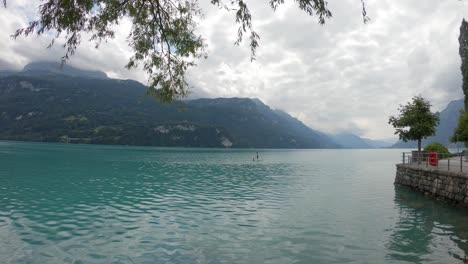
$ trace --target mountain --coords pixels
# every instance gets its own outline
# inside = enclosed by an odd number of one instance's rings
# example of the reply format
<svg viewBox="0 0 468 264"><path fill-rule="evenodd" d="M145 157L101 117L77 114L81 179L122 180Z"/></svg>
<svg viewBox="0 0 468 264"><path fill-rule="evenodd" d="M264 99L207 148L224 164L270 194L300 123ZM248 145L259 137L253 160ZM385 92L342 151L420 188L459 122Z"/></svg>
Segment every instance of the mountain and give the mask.
<svg viewBox="0 0 468 264"><path fill-rule="evenodd" d="M107 74L101 71L91 71L79 69L73 67L66 64L62 65L58 63L50 62L34 62L26 65L23 69L21 73L25 75L37 75L41 76L46 75L57 75L57 74L76 77L95 78L103 79L107 78Z"/></svg>
<svg viewBox="0 0 468 264"><path fill-rule="evenodd" d="M11 70L0 70L0 77L2 77L18 73L17 71Z"/></svg>
<svg viewBox="0 0 468 264"><path fill-rule="evenodd" d="M464 100L462 99L452 101L448 104L446 108L439 113L440 118L440 122L436 130L436 135L422 140L422 147L432 142L438 142L446 145L450 145L450 138L458 124L458 120L460 115L460 111L464 106ZM399 141L392 146L394 148L412 148L417 147L417 141L409 141L407 142Z"/></svg>
<svg viewBox="0 0 468 264"><path fill-rule="evenodd" d="M331 134L331 138L338 144L344 147L344 148L357 149L365 149L374 148L374 147L363 139L356 135L349 133L341 133L332 135Z"/></svg>
<svg viewBox="0 0 468 264"><path fill-rule="evenodd" d="M281 110L275 110L275 113L281 117L285 126L290 130L301 135L305 138L307 138L310 140L314 140L320 142L323 148L335 148L337 147L342 148L343 146L336 142L328 135L319 131L314 130L307 126L297 119L291 116L287 113ZM256 100L260 102L257 98Z"/></svg>
<svg viewBox="0 0 468 264"><path fill-rule="evenodd" d="M364 149L383 148L390 147L394 141L390 140L377 140L362 138L356 135L351 133L343 132L344 133L332 134L330 136L333 141L340 145L344 148L351 149Z"/></svg>
<svg viewBox="0 0 468 264"><path fill-rule="evenodd" d="M8 70L0 70L0 77L10 76L10 75L33 76L62 75L76 77L93 78L104 79L108 78L106 73L99 71L94 71L84 70L73 67L66 64L62 65L59 63L53 62L41 61L39 62L35 62L28 64L24 67L22 71Z"/></svg>
<svg viewBox="0 0 468 264"><path fill-rule="evenodd" d="M395 142L397 140L393 139L388 139L376 140L364 138L362 139L369 145L374 148L388 148L392 146Z"/></svg>
<svg viewBox="0 0 468 264"><path fill-rule="evenodd" d="M67 65L63 71L57 71L56 65L45 64L27 65L23 71L0 76L0 139L11 140L112 144L163 146L204 147L285 148L334 148L339 146L327 136L306 126L298 120L281 111L274 110L257 99L238 98L198 99L178 102L172 105L161 104L149 97L145 97L146 87L140 83L130 80L119 80L107 78L104 73L79 70Z"/></svg>
<svg viewBox="0 0 468 264"><path fill-rule="evenodd" d="M395 141L390 139L386 140L377 140L365 138L362 138L354 134L350 133L340 133L336 134L329 135L331 139L344 148L355 149L365 149L382 148L386 148L391 146Z"/></svg>

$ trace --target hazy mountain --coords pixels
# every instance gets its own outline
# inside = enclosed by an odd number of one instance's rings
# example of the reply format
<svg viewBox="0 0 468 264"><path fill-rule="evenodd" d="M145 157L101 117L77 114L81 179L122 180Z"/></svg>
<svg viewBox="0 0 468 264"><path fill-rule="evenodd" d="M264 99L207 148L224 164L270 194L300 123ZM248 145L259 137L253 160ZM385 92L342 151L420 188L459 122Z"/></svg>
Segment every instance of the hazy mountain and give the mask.
<svg viewBox="0 0 468 264"><path fill-rule="evenodd" d="M75 77L98 78L102 79L107 77L106 73L99 71L91 71L78 69L73 67L66 64L62 65L60 63L50 62L35 62L26 65L20 74L33 75L38 75L42 76L51 74L52 76L57 74L71 76Z"/></svg>
<svg viewBox="0 0 468 264"><path fill-rule="evenodd" d="M362 138L366 143L374 148L388 148L392 146L395 142L397 140L393 139L387 139L377 140Z"/></svg>
<svg viewBox="0 0 468 264"><path fill-rule="evenodd" d="M423 140L422 145L424 146L432 142L439 142L445 145L450 145L450 138L453 134L454 131L457 126L460 114L460 110L463 109L464 105L463 99L459 99L450 102L445 109L440 112L440 122L436 130L436 135ZM417 147L417 141L411 141L407 142L399 141L392 146L394 148L412 148Z"/></svg>
<svg viewBox="0 0 468 264"><path fill-rule="evenodd" d="M39 62L34 62L26 65L21 71L9 70L0 70L0 77L3 77L12 75L29 76L42 76L42 77L50 75L63 75L76 77L95 78L103 79L107 77L106 73L99 71L91 71L78 69L73 67L66 64L62 65L59 63L53 62L41 61Z"/></svg>
<svg viewBox="0 0 468 264"><path fill-rule="evenodd" d="M0 77L4 77L5 76L14 74L18 73L18 71L10 70L0 70Z"/></svg>
<svg viewBox="0 0 468 264"><path fill-rule="evenodd" d="M336 143L340 145L344 148L357 149L365 149L380 148L391 147L395 140L374 140L370 139L362 138L354 134L343 132L345 133L333 134L329 135Z"/></svg>
<svg viewBox="0 0 468 264"><path fill-rule="evenodd" d="M258 99L234 98L202 99L180 102L175 105L161 104L151 98L143 97L147 87L135 81L110 79L98 72L82 71L66 65L64 71L57 72L56 65L42 64L27 65L21 73L14 73L0 78L0 139L39 141L67 141L84 143L201 147L247 147L270 148L330 148L339 147L329 137L308 127L285 112L273 110Z"/></svg>
<svg viewBox="0 0 468 264"><path fill-rule="evenodd" d="M363 139L356 135L349 133L341 133L337 134L331 135L331 137L336 143L340 145L344 148L359 149L365 149L374 148L374 147Z"/></svg>
<svg viewBox="0 0 468 264"><path fill-rule="evenodd" d="M282 117L284 123L290 130L295 132L310 140L315 140L321 143L322 147L327 148L333 147L338 147L342 148L343 146L336 142L328 135L319 131L314 130L307 126L297 119L289 115L288 113L281 110L275 110L275 113L281 117ZM260 102L257 98L256 100Z"/></svg>

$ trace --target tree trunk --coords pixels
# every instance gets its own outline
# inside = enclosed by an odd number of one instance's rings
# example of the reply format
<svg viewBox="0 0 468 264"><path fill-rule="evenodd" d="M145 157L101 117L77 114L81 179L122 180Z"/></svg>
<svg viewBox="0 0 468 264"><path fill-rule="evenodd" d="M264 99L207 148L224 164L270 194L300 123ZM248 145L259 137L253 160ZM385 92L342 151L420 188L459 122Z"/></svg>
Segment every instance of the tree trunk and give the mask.
<svg viewBox="0 0 468 264"><path fill-rule="evenodd" d="M419 138L418 141L418 164L422 163L421 162L421 138Z"/></svg>

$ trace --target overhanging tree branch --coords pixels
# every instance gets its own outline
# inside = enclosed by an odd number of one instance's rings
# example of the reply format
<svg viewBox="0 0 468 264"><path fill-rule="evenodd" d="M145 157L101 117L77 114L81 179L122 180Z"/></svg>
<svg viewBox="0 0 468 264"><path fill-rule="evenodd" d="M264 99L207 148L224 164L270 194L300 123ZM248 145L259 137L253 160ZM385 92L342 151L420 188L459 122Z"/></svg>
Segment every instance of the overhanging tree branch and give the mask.
<svg viewBox="0 0 468 264"><path fill-rule="evenodd" d="M132 28L127 40L134 53L125 67L130 68L138 67L140 63L148 75L149 84L148 94L153 95L166 102L170 102L188 94L189 88L186 78L186 72L189 67L193 67L197 58L206 57L205 48L205 40L199 35L194 32L197 27L195 18L201 16L201 11L198 6L198 0L83 0L79 1L71 0L43 0L43 4L39 5L39 19L31 21L27 27L19 29L11 36L16 39L21 36L28 36L33 33L41 35L47 32L55 33L48 47L53 45L62 34L66 38L63 45L65 52L61 63L65 63L74 54L81 42L83 33L91 34L90 41L94 41L97 49L102 41L114 37L115 33L113 27L122 19L127 16L132 22ZM234 44L239 45L248 33L251 60L255 60L260 37L253 28L252 16L245 0L215 0L211 0L211 4L235 13L235 22L239 26ZM299 8L311 16L317 16L319 24L325 24L326 20L333 17L326 0L295 0ZM276 10L279 5L284 4L284 0L268 0L272 9ZM364 0L360 0L362 7L362 16L365 23L369 21ZM3 0L3 4L6 8L7 1Z"/></svg>

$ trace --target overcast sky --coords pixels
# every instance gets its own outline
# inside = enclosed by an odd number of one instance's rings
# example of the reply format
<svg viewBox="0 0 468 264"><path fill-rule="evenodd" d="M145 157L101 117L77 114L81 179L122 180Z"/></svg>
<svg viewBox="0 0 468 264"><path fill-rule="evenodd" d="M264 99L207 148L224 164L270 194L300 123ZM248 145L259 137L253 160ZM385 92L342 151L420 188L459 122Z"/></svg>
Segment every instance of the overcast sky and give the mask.
<svg viewBox="0 0 468 264"><path fill-rule="evenodd" d="M430 100L435 111L441 110L452 100L462 98L460 64L458 49L458 37L461 20L468 17L468 0L366 0L367 10L372 22L363 25L359 0L329 0L329 5L334 17L324 26L317 25L317 17L310 17L299 10L293 1L288 1L275 12L270 9L267 0L247 2L253 14L253 24L261 39L256 61L251 63L249 45L234 46L237 28L234 22L234 14L212 7L208 1L201 1L205 16L200 22L199 31L206 39L208 46L208 59L198 61L198 66L189 72L189 82L193 86L192 97L256 97L273 108L285 110L313 128L328 132L352 132L364 137L376 139L393 137L393 128L387 124L389 116L397 113L398 105L406 102L416 95L421 95ZM59 61L64 52L59 45L46 49L50 36L32 37L13 40L9 37L17 28L25 26L33 18L37 17L38 0L8 0L8 9L0 8L0 69L20 69L29 62L40 60ZM101 70L115 78L135 79L143 83L147 80L144 72L136 70L129 71L123 68L131 55L131 50L127 47L126 38L132 25L127 21L122 21L118 27L115 38L95 49L93 44L85 40L68 64L88 69Z"/></svg>

